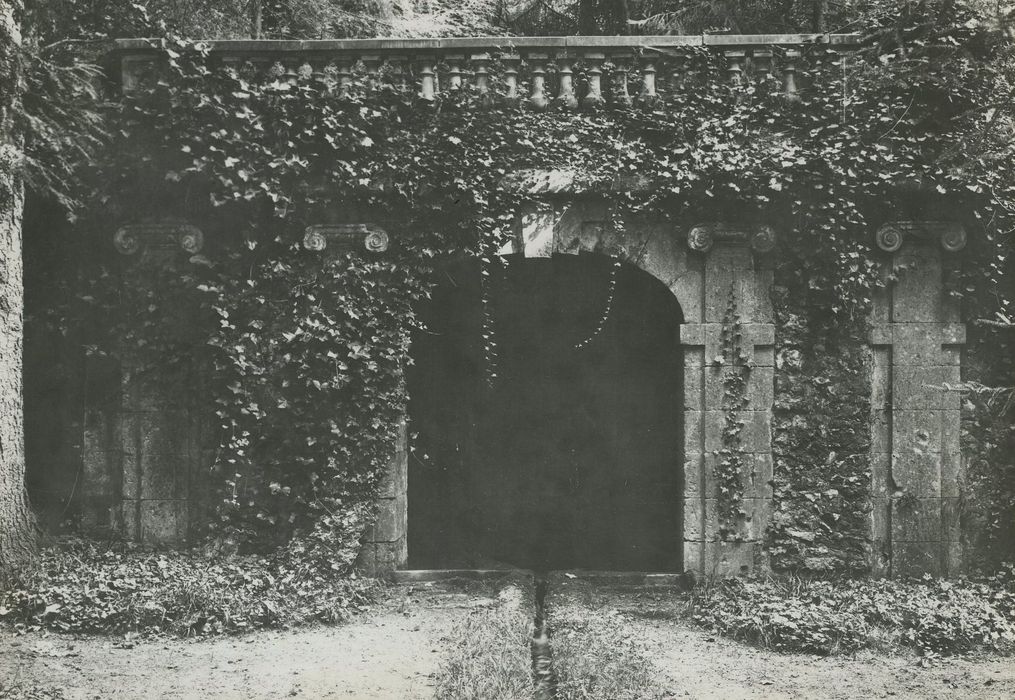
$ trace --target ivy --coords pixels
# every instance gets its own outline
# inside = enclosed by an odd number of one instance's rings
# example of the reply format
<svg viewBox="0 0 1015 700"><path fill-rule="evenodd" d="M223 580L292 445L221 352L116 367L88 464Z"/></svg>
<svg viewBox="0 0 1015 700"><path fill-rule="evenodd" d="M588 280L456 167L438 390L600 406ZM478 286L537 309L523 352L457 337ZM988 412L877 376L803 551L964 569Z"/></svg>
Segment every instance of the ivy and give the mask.
<svg viewBox="0 0 1015 700"><path fill-rule="evenodd" d="M731 287L720 333L722 355L714 360L721 373L723 393L722 399L723 421L721 447L717 452L717 464L715 470L717 486L717 506L720 523L720 536L724 539L743 539L743 534L740 530L746 515L743 502L744 498L742 474L747 472L746 455L743 445L743 432L745 424L745 410L749 404L748 385L753 359L743 351L743 330L733 291Z"/></svg>
<svg viewBox="0 0 1015 700"><path fill-rule="evenodd" d="M486 286L524 195L503 184L506 176L528 169L569 171L579 189L602 196L619 226L646 212L669 223L676 238L696 219L768 221L780 231L780 276L787 288L809 291L815 312L850 325L863 324L880 279L869 238L878 224L890 218L960 218L971 231L966 275L955 284L955 293L993 299L991 311L1012 315L1011 300L995 294L1011 242L1015 201L1011 58L1005 47L988 45L963 3L927 3L920 18L906 15L904 31L891 33L889 17L870 19L877 43L847 60L813 45L800 62L800 99L788 100L771 75L731 86L724 78L723 58L703 50L687 50L678 80L662 82L660 99L630 104L615 93L597 110L536 112L465 86L430 102L400 88L397 74L367 75L361 64L347 87L332 72L258 75L250 65L223 69L200 44L173 44L163 52L164 70L115 103L110 119L115 135L94 166L96 188L87 226L102 233L130 218L186 215L206 228L207 254L179 278L201 313L215 319L184 344L162 325L173 295L128 309L124 333L110 345L145 351L153 365L175 356L214 366L206 381L219 431L216 530L256 543L342 550L347 563L393 444L406 399L402 380L416 305L427 298L441 260L468 254L482 259ZM303 228L316 222L369 220L383 222L393 234L393 247L381 257L348 251L326 260L301 248ZM731 534L742 513L740 423L731 419L723 432L722 525ZM731 363L724 377L724 409L731 416L744 407L749 369L740 357L734 308L727 329ZM495 320L485 314L483 328L491 377L496 371ZM492 62L490 82L495 92L502 87L500 67ZM574 76L580 85L586 67L578 63Z"/></svg>

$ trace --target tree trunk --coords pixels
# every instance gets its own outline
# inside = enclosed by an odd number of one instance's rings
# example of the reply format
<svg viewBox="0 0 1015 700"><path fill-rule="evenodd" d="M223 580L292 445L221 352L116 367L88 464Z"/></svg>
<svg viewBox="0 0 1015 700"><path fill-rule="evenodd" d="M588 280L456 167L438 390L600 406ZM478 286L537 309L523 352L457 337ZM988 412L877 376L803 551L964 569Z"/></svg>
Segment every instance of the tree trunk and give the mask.
<svg viewBox="0 0 1015 700"><path fill-rule="evenodd" d="M0 0L0 582L14 576L33 559L36 551L36 529L33 515L29 507L25 486L22 373L23 305L22 217L24 202L24 184L22 176L22 141L14 116L23 90L22 35L23 0Z"/></svg>
<svg viewBox="0 0 1015 700"><path fill-rule="evenodd" d="M816 33L825 31L825 19L827 8L827 0L812 0L811 30Z"/></svg>

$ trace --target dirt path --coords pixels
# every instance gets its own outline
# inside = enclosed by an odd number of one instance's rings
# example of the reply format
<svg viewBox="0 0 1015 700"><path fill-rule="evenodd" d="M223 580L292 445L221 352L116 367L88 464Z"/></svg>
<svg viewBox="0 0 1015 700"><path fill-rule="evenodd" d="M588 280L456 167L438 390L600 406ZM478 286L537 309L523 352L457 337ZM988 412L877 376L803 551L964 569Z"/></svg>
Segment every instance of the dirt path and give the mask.
<svg viewBox="0 0 1015 700"><path fill-rule="evenodd" d="M390 598L373 611L345 625L283 632L261 632L246 636L196 640L142 641L123 649L123 638L72 637L34 632L16 637L8 630L0 630L0 688L19 687L26 697L51 697L44 693L30 694L28 690L38 686L63 692L52 696L77 699L110 698L200 698L273 699L289 697L320 698L433 698L435 676L449 645L445 636L456 623L478 607L491 607L504 603L495 590L441 590L426 584L396 589Z"/></svg>
<svg viewBox="0 0 1015 700"><path fill-rule="evenodd" d="M547 603L552 619L559 621L558 640L562 649L580 655L584 649L596 650L599 658L577 662L555 657L557 668L582 668L609 667L608 655L619 654L626 667L646 664L645 678L632 677L627 686L634 689L631 698L697 698L702 700L787 699L852 700L870 698L908 698L923 700L1008 700L1015 697L1015 659L993 657L936 659L924 667L914 654L891 656L867 651L855 656L822 657L760 650L710 633L683 620L679 593L666 589L621 589L558 577L551 584L552 593ZM599 641L608 634L608 645ZM594 626L593 620L606 621Z"/></svg>
<svg viewBox="0 0 1015 700"><path fill-rule="evenodd" d="M517 598L506 585L472 585L460 589L419 584L398 589L372 612L342 626L213 639L143 641L124 649L121 639L95 637L78 639L35 632L19 636L0 629L0 688L36 689L35 693L19 691L0 698L357 698L434 698L437 674L452 649L463 650L449 635L477 608L495 608ZM579 685L561 689L561 700L577 697L610 700L622 698L783 699L891 698L984 700L1015 698L1015 659L943 659L923 668L913 656L864 655L826 658L761 651L711 634L674 617L673 593L659 590L624 592L568 581L557 583L548 600L553 620L562 626L550 635L559 670L567 663L578 675L600 673L608 683L633 665L639 668L625 682L630 693L620 694L601 683L598 690L581 696Z"/></svg>
<svg viewBox="0 0 1015 700"><path fill-rule="evenodd" d="M884 657L868 652L852 657L823 657L765 652L714 636L679 621L655 620L630 620L626 625L630 633L645 641L648 659L658 668L660 685L673 696L707 700L821 698L826 700L870 698L915 698L929 700L962 698L966 700L1009 699L1015 697L1015 662L1009 659L945 659L923 668L913 656Z"/></svg>

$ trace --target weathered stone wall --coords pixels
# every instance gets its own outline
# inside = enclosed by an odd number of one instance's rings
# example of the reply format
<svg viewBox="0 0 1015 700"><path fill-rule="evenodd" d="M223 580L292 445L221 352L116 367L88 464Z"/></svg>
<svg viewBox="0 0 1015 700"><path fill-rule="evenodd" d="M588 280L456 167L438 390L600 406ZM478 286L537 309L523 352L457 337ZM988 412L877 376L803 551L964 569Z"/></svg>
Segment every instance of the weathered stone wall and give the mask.
<svg viewBox="0 0 1015 700"><path fill-rule="evenodd" d="M500 252L535 257L592 252L615 257L655 276L673 293L683 312L680 340L684 364L683 411L683 454L679 464L685 485L682 504L683 568L707 574L732 574L797 565L778 560L790 551L772 536L774 483L772 419L778 384L795 375L792 355L804 341L781 342L779 363L776 356L776 315L772 300L773 270L767 253L775 246L775 232L766 227L640 219L615 229L605 204L597 199L559 196L533 201L518 213L516 238ZM908 240L901 246L879 235L886 250L885 277L895 279L876 300L870 344L873 354L869 409L863 395L866 376L854 360L866 351L859 342L826 354L815 340L806 351L824 355L813 367L846 364L841 411L867 411L870 427L870 484L853 483L866 469L853 454L841 454L847 441L834 434L836 387L827 387L823 377L812 376L830 422L812 435L812 448L826 452L827 467L841 483L807 483L815 498L846 499L870 492L869 527L861 537L853 530L860 513L819 509L814 525L832 533L808 554L806 546L797 547L793 556L824 559L824 570L857 570L856 559L867 558L873 571L888 573L955 573L963 565L958 525L964 473L958 449L959 408L957 395L942 388L959 382L959 347L965 335L957 307L944 292L956 232L905 224ZM85 431L85 494L92 500L91 519L97 524L104 519L129 537L144 542L179 543L186 539L204 492L203 479L213 462L212 436L202 427L198 405L170 395L144 378L128 356L119 393L88 413ZM384 573L407 562L407 439L404 425L383 483L375 522L366 532L359 565L369 573ZM145 234L191 245L192 228L155 227ZM165 264L167 247L150 244L132 265ZM801 398L779 419L788 426L815 402ZM141 244L121 246L122 252L136 255ZM926 229L947 237L928 239ZM849 459L849 474L837 465Z"/></svg>

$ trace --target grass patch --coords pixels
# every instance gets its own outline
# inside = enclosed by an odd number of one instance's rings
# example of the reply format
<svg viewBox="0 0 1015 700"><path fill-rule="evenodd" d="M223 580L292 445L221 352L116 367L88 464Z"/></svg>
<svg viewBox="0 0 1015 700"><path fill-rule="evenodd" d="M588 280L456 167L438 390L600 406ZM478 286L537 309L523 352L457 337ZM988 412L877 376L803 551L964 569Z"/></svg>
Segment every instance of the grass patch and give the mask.
<svg viewBox="0 0 1015 700"><path fill-rule="evenodd" d="M1009 654L1015 651L1015 569L1010 567L992 578L945 580L928 577L920 580L860 580L814 581L774 578L756 581L733 579L701 585L693 590L688 608L694 622L730 637L775 650L821 654L848 653L865 648L880 650L914 649L925 655L945 655L982 651Z"/></svg>
<svg viewBox="0 0 1015 700"><path fill-rule="evenodd" d="M477 609L452 628L448 641L448 649L438 672L436 697L448 700L530 700L533 690L530 648L531 621L522 603L521 590L508 587L502 592L500 603L493 607Z"/></svg>
<svg viewBox="0 0 1015 700"><path fill-rule="evenodd" d="M626 632L622 617L615 611L605 612L567 606L553 611L550 639L557 681L557 700L641 700L671 697L654 682L655 670L645 654L644 644L637 638Z"/></svg>
<svg viewBox="0 0 1015 700"><path fill-rule="evenodd" d="M336 623L365 608L381 590L377 583L309 568L296 568L260 557L214 557L195 552L148 552L127 546L104 546L81 540L72 540L43 550L39 569L15 587L0 591L0 620L17 629L37 629L81 633L169 633L183 636L240 632L249 630L292 627L315 622Z"/></svg>

